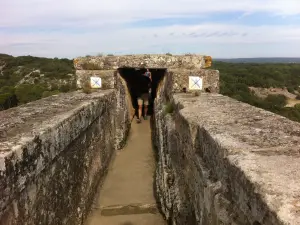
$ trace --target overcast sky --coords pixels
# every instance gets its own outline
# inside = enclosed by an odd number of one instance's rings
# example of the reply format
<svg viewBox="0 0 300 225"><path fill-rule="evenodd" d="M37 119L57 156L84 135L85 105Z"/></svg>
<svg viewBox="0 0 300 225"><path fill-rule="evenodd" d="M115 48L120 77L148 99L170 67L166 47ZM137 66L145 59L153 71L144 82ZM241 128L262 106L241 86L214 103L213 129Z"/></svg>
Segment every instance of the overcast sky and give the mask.
<svg viewBox="0 0 300 225"><path fill-rule="evenodd" d="M80 56L102 54L169 53L175 54L188 53L196 53L210 55L214 58L251 57L300 57L300 0L162 0L40 0L0 0L0 52L15 55L30 55L52 57L66 57L70 58Z"/></svg>

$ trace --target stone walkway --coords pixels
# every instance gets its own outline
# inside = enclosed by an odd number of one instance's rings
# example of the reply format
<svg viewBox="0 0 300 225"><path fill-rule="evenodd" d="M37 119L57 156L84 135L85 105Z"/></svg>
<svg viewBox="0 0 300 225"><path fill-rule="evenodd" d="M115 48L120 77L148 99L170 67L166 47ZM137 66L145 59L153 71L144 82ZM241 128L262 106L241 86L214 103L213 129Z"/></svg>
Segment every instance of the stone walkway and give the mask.
<svg viewBox="0 0 300 225"><path fill-rule="evenodd" d="M122 150L117 152L117 155L112 165L102 188L94 209L88 218L87 225L158 225L162 225L166 224L161 215L157 210L153 190L153 181L155 166L154 154L152 149L150 125L149 121L144 121L144 119L140 125L133 121L127 144Z"/></svg>

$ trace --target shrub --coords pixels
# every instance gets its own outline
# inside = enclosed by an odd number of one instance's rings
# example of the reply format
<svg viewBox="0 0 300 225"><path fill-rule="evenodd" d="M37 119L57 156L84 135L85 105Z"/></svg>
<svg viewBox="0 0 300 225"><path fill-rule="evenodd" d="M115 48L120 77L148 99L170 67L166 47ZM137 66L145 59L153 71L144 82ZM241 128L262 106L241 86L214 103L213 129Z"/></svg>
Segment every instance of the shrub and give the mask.
<svg viewBox="0 0 300 225"><path fill-rule="evenodd" d="M294 89L291 87L287 87L288 92L290 93L294 93Z"/></svg>
<svg viewBox="0 0 300 225"><path fill-rule="evenodd" d="M200 96L201 92L199 91L195 91L194 94L194 96Z"/></svg>
<svg viewBox="0 0 300 225"><path fill-rule="evenodd" d="M87 83L84 83L82 90L85 94L90 94L92 91L91 87L89 82L85 82Z"/></svg>
<svg viewBox="0 0 300 225"><path fill-rule="evenodd" d="M3 94L0 94L0 105L4 104L5 102L5 101L11 96L7 93Z"/></svg>
<svg viewBox="0 0 300 225"><path fill-rule="evenodd" d="M282 108L286 105L287 101L287 100L286 96L282 95L268 95L264 101L266 102L266 106L270 109L278 109Z"/></svg>
<svg viewBox="0 0 300 225"><path fill-rule="evenodd" d="M65 85L62 85L59 89L60 92L64 92L65 93L70 91L70 86L67 84L63 84Z"/></svg>
<svg viewBox="0 0 300 225"><path fill-rule="evenodd" d="M38 78L40 77L40 73L38 72L32 72L31 75L31 77Z"/></svg>
<svg viewBox="0 0 300 225"><path fill-rule="evenodd" d="M16 89L15 93L20 103L26 103L37 100L41 98L43 93L46 89L46 88L40 85L26 84L20 84Z"/></svg>
<svg viewBox="0 0 300 225"><path fill-rule="evenodd" d="M5 86L1 88L0 89L0 94L10 94L10 95L14 94L15 90L16 89L12 86Z"/></svg>
<svg viewBox="0 0 300 225"><path fill-rule="evenodd" d="M53 91L44 91L42 95L42 98L48 97L54 95L56 95L60 93L59 90L55 90Z"/></svg>
<svg viewBox="0 0 300 225"><path fill-rule="evenodd" d="M295 103L294 108L300 111L300 103L296 104Z"/></svg>
<svg viewBox="0 0 300 225"><path fill-rule="evenodd" d="M165 106L165 110L164 110L166 114L172 114L174 111L174 104L170 102L168 102Z"/></svg>
<svg viewBox="0 0 300 225"><path fill-rule="evenodd" d="M50 89L52 91L60 89L58 88L60 87L56 84L52 83Z"/></svg>

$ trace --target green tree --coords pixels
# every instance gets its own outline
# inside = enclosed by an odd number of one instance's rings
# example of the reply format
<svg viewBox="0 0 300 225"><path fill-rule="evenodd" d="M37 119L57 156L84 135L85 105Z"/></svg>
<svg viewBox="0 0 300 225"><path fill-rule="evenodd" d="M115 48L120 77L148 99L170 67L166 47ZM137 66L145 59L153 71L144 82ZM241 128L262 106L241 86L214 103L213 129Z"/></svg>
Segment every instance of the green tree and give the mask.
<svg viewBox="0 0 300 225"><path fill-rule="evenodd" d="M299 111L300 111L300 103L296 104L295 103L294 108Z"/></svg>
<svg viewBox="0 0 300 225"><path fill-rule="evenodd" d="M287 104L287 100L286 96L282 95L268 95L264 101L266 105L267 109L271 109L278 110L282 108Z"/></svg>
<svg viewBox="0 0 300 225"><path fill-rule="evenodd" d="M53 91L44 91L42 95L42 98L48 97L54 95L56 95L60 93L59 90L55 90Z"/></svg>
<svg viewBox="0 0 300 225"><path fill-rule="evenodd" d="M59 89L60 92L65 92L63 93L68 92L70 91L70 86L67 84L63 84L65 85L62 85Z"/></svg>
<svg viewBox="0 0 300 225"><path fill-rule="evenodd" d="M17 98L21 104L26 103L37 100L41 98L43 93L46 89L46 88L40 85L26 84L22 84L17 87L15 92L17 97Z"/></svg>

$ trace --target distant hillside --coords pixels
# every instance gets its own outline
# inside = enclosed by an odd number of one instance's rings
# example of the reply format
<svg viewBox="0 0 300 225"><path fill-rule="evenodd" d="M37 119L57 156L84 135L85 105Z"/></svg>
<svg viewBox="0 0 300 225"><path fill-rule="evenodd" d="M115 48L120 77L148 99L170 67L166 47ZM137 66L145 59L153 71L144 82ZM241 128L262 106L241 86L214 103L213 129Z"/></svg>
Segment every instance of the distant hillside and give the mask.
<svg viewBox="0 0 300 225"><path fill-rule="evenodd" d="M213 60L215 61L227 62L234 63L300 63L300 58L286 58L276 57L274 58L237 58L227 59L217 58Z"/></svg>
<svg viewBox="0 0 300 225"><path fill-rule="evenodd" d="M215 61L211 68L216 69L220 71L220 93L231 97L238 100L281 115L286 117L292 120L300 122L300 64L282 63L232 63Z"/></svg>
<svg viewBox="0 0 300 225"><path fill-rule="evenodd" d="M29 56L14 57L6 54L0 54L0 110L7 109L14 106L32 101L61 92L67 92L75 89L76 85L75 75L75 71L72 60L54 58L54 59Z"/></svg>

